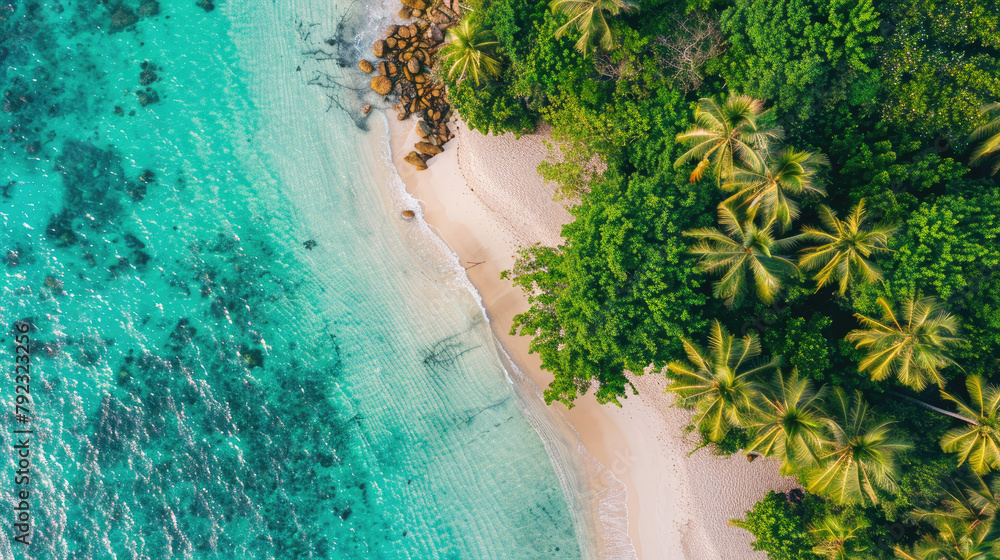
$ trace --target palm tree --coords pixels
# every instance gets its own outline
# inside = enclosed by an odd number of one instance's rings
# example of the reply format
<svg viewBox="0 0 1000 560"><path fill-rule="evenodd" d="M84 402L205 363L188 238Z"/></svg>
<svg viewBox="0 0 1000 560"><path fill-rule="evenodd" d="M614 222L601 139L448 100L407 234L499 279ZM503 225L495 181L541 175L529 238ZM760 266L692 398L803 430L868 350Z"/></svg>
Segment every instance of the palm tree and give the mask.
<svg viewBox="0 0 1000 560"><path fill-rule="evenodd" d="M982 474L1000 468L1000 387L985 384L979 375L971 375L966 378L966 386L969 396L970 404L959 397L942 391L942 396L956 404L959 413L975 420L967 425L949 430L942 439L941 444L944 451L959 453L959 465L967 461L975 473Z"/></svg>
<svg viewBox="0 0 1000 560"><path fill-rule="evenodd" d="M912 514L915 519L928 521L935 525L943 521L952 520L960 522L970 536L978 540L995 540L997 536L994 529L994 522L998 507L997 497L995 491L997 485L990 486L980 475L976 474L972 485L960 484L953 478L941 486L945 496L941 508L933 510L916 509Z"/></svg>
<svg viewBox="0 0 1000 560"><path fill-rule="evenodd" d="M819 543L811 550L817 555L822 556L830 560L850 560L857 557L853 552L860 552L866 549L857 547L858 533L870 526L866 519L860 518L849 521L842 516L830 515L826 516L817 524L810 528L810 532Z"/></svg>
<svg viewBox="0 0 1000 560"><path fill-rule="evenodd" d="M724 101L714 97L700 99L694 114L695 125L686 132L677 136L677 141L686 143L692 147L677 159L674 167L678 168L691 161L699 162L689 178L692 183L698 182L710 166L719 184L732 174L736 161L752 166L762 165L770 143L782 137L783 133L781 127L769 128L760 127L759 119L767 112L763 109L763 101L747 96L730 94Z"/></svg>
<svg viewBox="0 0 1000 560"><path fill-rule="evenodd" d="M803 250L798 265L805 270L820 270L813 278L817 284L817 291L835 279L839 285L838 295L843 296L849 287L857 283L871 283L882 279L881 269L868 259L876 252L888 252L888 241L896 231L896 226L881 224L866 228L866 213L863 199L852 208L847 220L841 222L830 208L824 205L820 205L820 217L826 231L806 225L802 230L802 238L821 244Z"/></svg>
<svg viewBox="0 0 1000 560"><path fill-rule="evenodd" d="M624 11L628 11L636 6L628 0L551 0L550 7L554 13L561 12L570 19L556 31L555 38L562 38L572 27L579 31L580 37L574 47L585 55L596 40L599 47L605 50L611 50L614 46L614 36L607 20L607 15L615 16Z"/></svg>
<svg viewBox="0 0 1000 560"><path fill-rule="evenodd" d="M857 349L864 349L866 354L859 364L859 371L868 371L873 380L880 381L894 374L901 383L917 391L923 390L931 380L943 388L944 382L938 370L954 363L947 354L948 348L959 343L962 339L957 336L958 320L946 312L941 304L932 298L908 299L903 303L901 317L897 316L891 305L883 298L879 298L878 303L883 309L883 317L880 321L860 314L854 314L866 329L852 330L845 339L855 343Z"/></svg>
<svg viewBox="0 0 1000 560"><path fill-rule="evenodd" d="M785 148L775 156L757 164L752 163L745 167L736 167L728 182L722 185L724 189L738 191L729 199L746 204L749 215L754 216L762 209L767 223L777 221L781 226L783 231L789 228L793 219L797 218L800 212L798 203L789 195L817 194L825 196L826 192L822 186L814 184L813 180L818 167L824 165L829 165L829 161L825 155Z"/></svg>
<svg viewBox="0 0 1000 560"><path fill-rule="evenodd" d="M750 334L739 340L716 320L711 327L707 351L681 337L688 358L686 362L671 362L667 369L675 376L675 380L666 390L678 394L684 404L694 403L697 411L693 421L710 440L716 442L721 441L732 427L744 424L747 415L753 408L753 398L757 391L752 379L765 369L776 367L778 363L777 357L768 363L754 367L750 364L751 360L760 354L760 344L756 335Z"/></svg>
<svg viewBox="0 0 1000 560"><path fill-rule="evenodd" d="M458 73L457 84L467 77L472 77L478 87L485 77L498 75L500 71L500 63L494 52L494 47L500 43L493 39L492 32L486 29L476 20L466 17L460 21L458 25L448 31L450 39L447 45L442 51L441 58L442 64L448 67L447 77L451 78Z"/></svg>
<svg viewBox="0 0 1000 560"><path fill-rule="evenodd" d="M714 296L725 298L727 306L732 306L742 299L747 290L748 277L752 276L759 299L770 305L782 286L782 275L799 274L796 265L787 257L779 253L791 250L798 241L798 237L775 239L770 226L762 228L750 220L741 223L732 205L724 204L719 207L719 219L723 232L716 228L701 228L683 233L700 240L691 248L691 252L701 257L699 265L706 272L723 276L714 285Z"/></svg>
<svg viewBox="0 0 1000 560"><path fill-rule="evenodd" d="M809 491L830 497L839 504L879 504L878 491L895 492L897 468L894 455L910 447L892 439L891 422L884 422L871 426L867 416L869 407L858 392L850 400L843 391L837 390L834 397L835 414L828 424L834 437L819 455L821 465L806 477Z"/></svg>
<svg viewBox="0 0 1000 560"><path fill-rule="evenodd" d="M970 164L977 164L991 159L991 174L995 175L1000 169L1000 103L990 103L980 107L980 112L986 115L991 121L977 129L970 135L969 142L980 142L972 153L970 159Z"/></svg>
<svg viewBox="0 0 1000 560"><path fill-rule="evenodd" d="M983 539L969 532L969 527L959 520L943 518L933 521L937 534L924 535L909 552L898 546L893 549L899 557L908 560L992 560L995 556L993 543Z"/></svg>
<svg viewBox="0 0 1000 560"><path fill-rule="evenodd" d="M800 379L796 369L791 376L785 376L778 370L769 392L764 392L758 418L751 424L758 429L757 437L745 451L750 452L756 451L765 456L772 456L782 459L781 473L785 475L800 471L804 468L814 466L818 463L820 450L827 441L826 427L827 419L819 408L823 390L814 390L811 380Z"/></svg>

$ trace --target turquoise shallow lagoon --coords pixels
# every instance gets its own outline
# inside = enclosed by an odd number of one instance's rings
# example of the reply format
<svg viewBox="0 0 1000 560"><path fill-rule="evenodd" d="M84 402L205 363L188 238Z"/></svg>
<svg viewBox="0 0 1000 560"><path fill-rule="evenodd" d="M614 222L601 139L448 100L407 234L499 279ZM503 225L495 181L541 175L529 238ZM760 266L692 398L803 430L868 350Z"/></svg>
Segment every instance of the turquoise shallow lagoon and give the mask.
<svg viewBox="0 0 1000 560"><path fill-rule="evenodd" d="M353 67L361 45L370 45L383 7L340 1L240 0L14 1L0 0L0 200L5 386L1 387L4 504L11 503L15 468L12 370L14 322L31 328L32 545L12 542L12 511L0 513L0 554L3 558L74 559L258 558L417 559L572 559L587 555L564 490L572 486L551 459L516 390L506 377L498 347L473 296L422 227L396 218L408 201L386 165L383 116L359 119L356 109L367 94Z"/></svg>

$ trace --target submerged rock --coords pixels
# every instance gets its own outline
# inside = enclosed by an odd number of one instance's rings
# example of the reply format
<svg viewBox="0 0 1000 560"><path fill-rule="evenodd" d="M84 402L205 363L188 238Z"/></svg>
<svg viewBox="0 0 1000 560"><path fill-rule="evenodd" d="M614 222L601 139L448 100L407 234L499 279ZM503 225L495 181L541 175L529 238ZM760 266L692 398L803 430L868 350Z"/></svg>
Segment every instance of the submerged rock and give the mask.
<svg viewBox="0 0 1000 560"><path fill-rule="evenodd" d="M63 210L60 214L51 216L46 229L46 236L56 242L57 246L66 247L76 244L78 240L77 236L72 227L72 219L67 210Z"/></svg>
<svg viewBox="0 0 1000 560"><path fill-rule="evenodd" d="M142 201L147 192L147 187L145 183L135 183L130 181L126 184L125 189L126 193L133 201L138 202Z"/></svg>
<svg viewBox="0 0 1000 560"><path fill-rule="evenodd" d="M130 233L126 233L124 236L124 241L127 247L134 249L142 249L146 248L146 245L134 235Z"/></svg>
<svg viewBox="0 0 1000 560"><path fill-rule="evenodd" d="M153 104L159 101L159 97L158 93L154 90L147 88L147 90L142 90L136 92L137 99L141 106L145 107L149 105Z"/></svg>
<svg viewBox="0 0 1000 560"><path fill-rule="evenodd" d="M147 86L155 82L159 79L155 71L156 69L155 65L144 63L142 71L140 72L139 81L140 85Z"/></svg>
<svg viewBox="0 0 1000 560"><path fill-rule="evenodd" d="M365 72L370 74L374 69L372 63L367 60L363 59L358 63L361 70Z"/></svg>
<svg viewBox="0 0 1000 560"><path fill-rule="evenodd" d="M243 347L240 352L241 357L245 366L249 368L263 367L265 356L261 349L251 349Z"/></svg>
<svg viewBox="0 0 1000 560"><path fill-rule="evenodd" d="M138 22L138 17L133 10L128 7L123 5L112 8L110 24L110 32L115 33L123 30L133 25Z"/></svg>
<svg viewBox="0 0 1000 560"><path fill-rule="evenodd" d="M44 285L51 290L54 295L59 296L64 295L65 293L62 280L59 279L53 276L46 276L44 280Z"/></svg>
<svg viewBox="0 0 1000 560"><path fill-rule="evenodd" d="M414 218L417 214L412 210L405 210L401 212L401 214L402 218L406 220L410 220Z"/></svg>
<svg viewBox="0 0 1000 560"><path fill-rule="evenodd" d="M158 15L160 10L159 3L157 0L142 0L139 5L139 16L144 17L150 17Z"/></svg>

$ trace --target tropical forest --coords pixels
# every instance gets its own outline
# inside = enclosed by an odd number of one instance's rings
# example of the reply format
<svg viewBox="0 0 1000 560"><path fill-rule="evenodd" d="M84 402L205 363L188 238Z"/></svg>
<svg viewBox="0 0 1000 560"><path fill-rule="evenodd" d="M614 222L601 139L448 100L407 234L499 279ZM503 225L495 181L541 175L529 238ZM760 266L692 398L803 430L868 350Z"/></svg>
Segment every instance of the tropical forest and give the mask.
<svg viewBox="0 0 1000 560"><path fill-rule="evenodd" d="M677 405L692 410L692 428L714 453L772 457L805 489L797 493L766 495L736 525L752 533L755 547L777 560L905 558L927 560L1000 558L1000 143L1000 3L990 0L469 0L468 13L442 55L450 101L469 127L484 133L528 133L545 124L553 133L552 156L538 169L571 209L574 220L563 228L563 245L525 248L507 277L526 292L532 306L514 322L554 378L544 398L570 406L583 397L615 406L634 394L629 375L666 375Z"/></svg>

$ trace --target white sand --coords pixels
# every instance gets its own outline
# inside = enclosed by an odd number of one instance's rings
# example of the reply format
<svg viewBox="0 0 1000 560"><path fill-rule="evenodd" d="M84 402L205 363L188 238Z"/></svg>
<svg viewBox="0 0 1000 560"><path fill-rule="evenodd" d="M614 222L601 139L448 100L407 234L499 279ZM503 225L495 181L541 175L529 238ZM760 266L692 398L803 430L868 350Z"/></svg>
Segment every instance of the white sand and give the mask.
<svg viewBox="0 0 1000 560"><path fill-rule="evenodd" d="M752 551L750 534L726 523L739 517L770 489L783 491L796 487L795 480L779 476L776 462L760 459L751 464L740 455L730 459L713 456L708 448L686 457L696 444L695 438L684 439L690 413L670 406L670 398L662 393L667 381L661 376L650 374L634 380L641 396L627 399L622 408L597 405L591 394L580 398L572 410L555 404L575 428L587 450L607 468L604 475L624 482L627 492L628 532L637 557L642 560L767 559L765 554ZM528 338L508 335L514 315L528 308L523 295L499 274L512 266L517 248L539 243L558 245L561 225L572 218L561 204L552 201L553 185L544 185L535 168L547 156L545 131L515 139L512 135L484 136L453 123L457 137L445 146L445 152L430 160L428 169L420 172L402 160L419 139L413 131L413 121L397 122L394 113L388 113L393 161L412 196L422 201L423 217L455 251L481 296L495 334L518 367L544 388L552 376L541 370L539 357L528 353ZM597 481L594 492L600 492L616 480ZM632 556L620 549L613 552L616 557Z"/></svg>

